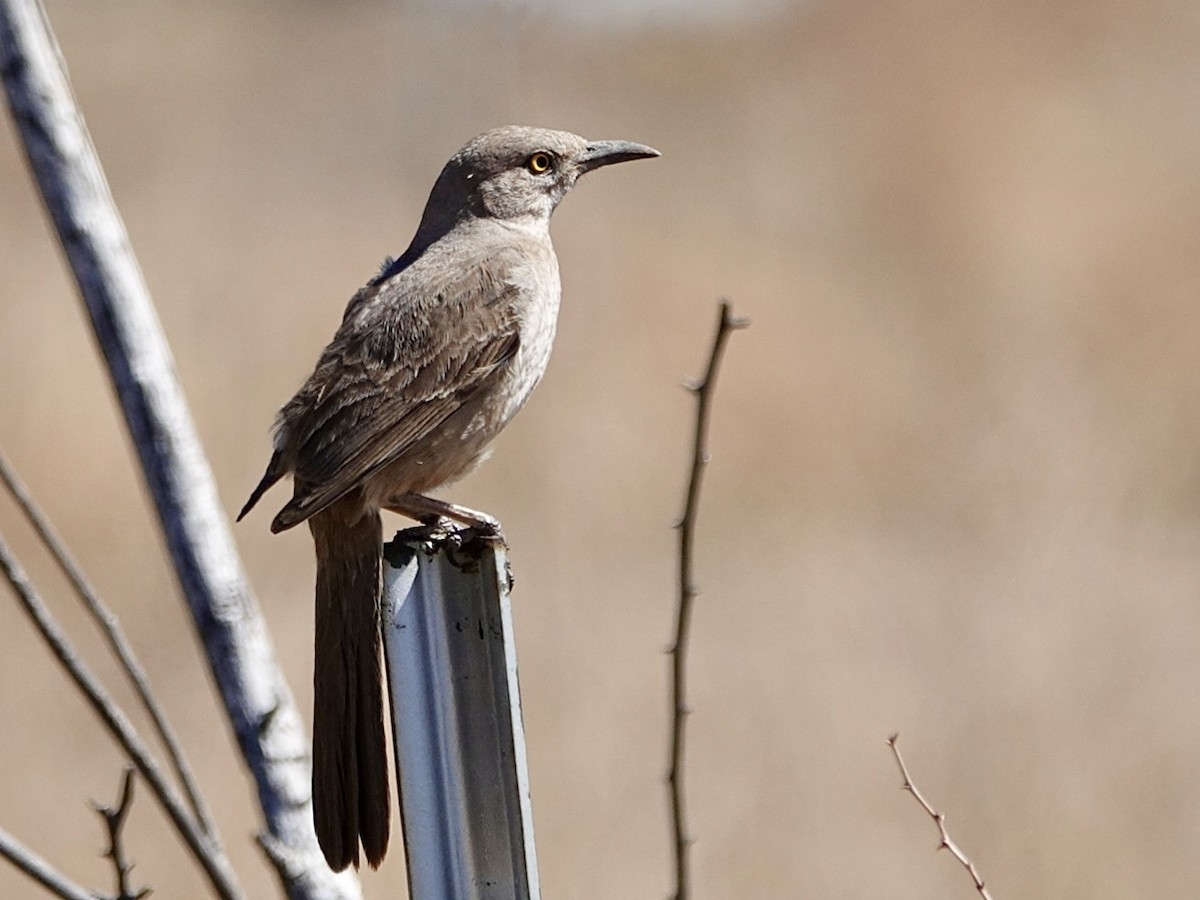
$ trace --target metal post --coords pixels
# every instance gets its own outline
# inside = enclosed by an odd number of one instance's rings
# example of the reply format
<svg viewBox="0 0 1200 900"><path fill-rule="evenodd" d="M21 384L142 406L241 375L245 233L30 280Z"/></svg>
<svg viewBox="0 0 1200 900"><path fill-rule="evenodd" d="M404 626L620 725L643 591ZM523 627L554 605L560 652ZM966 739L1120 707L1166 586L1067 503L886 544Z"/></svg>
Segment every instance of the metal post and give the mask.
<svg viewBox="0 0 1200 900"><path fill-rule="evenodd" d="M409 887L412 900L538 900L539 892L525 745L519 695L506 554L502 542L459 531L446 537L407 539L402 531L385 549L383 629Z"/></svg>

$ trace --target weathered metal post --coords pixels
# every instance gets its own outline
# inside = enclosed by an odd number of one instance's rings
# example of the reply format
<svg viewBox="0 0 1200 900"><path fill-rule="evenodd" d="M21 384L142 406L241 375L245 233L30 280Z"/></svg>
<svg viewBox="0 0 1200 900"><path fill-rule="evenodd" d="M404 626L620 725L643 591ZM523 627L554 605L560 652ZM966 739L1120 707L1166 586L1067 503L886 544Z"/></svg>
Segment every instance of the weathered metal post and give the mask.
<svg viewBox="0 0 1200 900"><path fill-rule="evenodd" d="M521 714L506 551L501 540L478 537L468 529L433 539L406 537L404 531L385 547L383 630L410 896L417 900L539 900L539 891L525 744Z"/></svg>

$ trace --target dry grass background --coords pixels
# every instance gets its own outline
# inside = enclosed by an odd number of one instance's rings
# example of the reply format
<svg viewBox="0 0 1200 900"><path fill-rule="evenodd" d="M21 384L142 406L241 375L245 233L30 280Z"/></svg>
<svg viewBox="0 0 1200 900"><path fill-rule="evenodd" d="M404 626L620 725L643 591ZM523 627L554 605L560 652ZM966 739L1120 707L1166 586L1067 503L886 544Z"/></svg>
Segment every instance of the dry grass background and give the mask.
<svg viewBox="0 0 1200 900"><path fill-rule="evenodd" d="M1200 455L1200 11L1183 1L812 3L753 16L624 27L521 3L493 7L274 2L169 4L50 2L74 83L167 330L227 508L235 511L265 464L271 415L306 374L354 288L407 242L440 163L470 135L498 123L526 122L654 143L663 159L599 173L565 203L554 223L566 290L559 342L548 379L484 468L451 495L502 517L510 537L542 879L547 898L663 898L669 889L665 793L666 656L673 605L673 521L681 500L691 402L677 384L699 370L721 293L755 324L733 338L719 392L700 540L689 777L698 897L973 897L900 783L883 738L898 729L911 770L1001 898L1194 897L1200 833ZM259 824L169 571L84 319L6 121L0 154L0 445L30 483L132 635L190 749L251 896L275 895L250 837ZM85 883L107 886L100 827L83 801L115 795L119 758L7 598L0 602L0 823ZM302 532L271 538L263 511L236 531L293 689L306 711L310 699L311 549ZM138 876L162 898L200 896L203 887L144 793L129 831ZM72 625L80 621L7 502L0 523ZM403 892L402 862L364 876L369 897ZM0 897L36 896L27 882L0 868Z"/></svg>

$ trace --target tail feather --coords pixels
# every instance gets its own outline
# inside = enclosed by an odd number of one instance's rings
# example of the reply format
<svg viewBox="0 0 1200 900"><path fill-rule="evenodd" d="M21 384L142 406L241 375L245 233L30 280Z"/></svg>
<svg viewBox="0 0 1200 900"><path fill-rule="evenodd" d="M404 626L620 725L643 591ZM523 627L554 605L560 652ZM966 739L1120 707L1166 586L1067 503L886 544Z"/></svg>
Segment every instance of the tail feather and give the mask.
<svg viewBox="0 0 1200 900"><path fill-rule="evenodd" d="M237 521L241 521L251 510L266 491L276 483L285 473L281 452L276 450L272 456L265 473L237 517Z"/></svg>
<svg viewBox="0 0 1200 900"><path fill-rule="evenodd" d="M348 500L337 503L308 520L317 550L316 620L314 681L313 792L314 821L320 845L331 868L337 871L358 863L360 839L368 864L377 868L387 851L390 807L386 746L379 623L382 526L378 512L362 515L358 503Z"/></svg>

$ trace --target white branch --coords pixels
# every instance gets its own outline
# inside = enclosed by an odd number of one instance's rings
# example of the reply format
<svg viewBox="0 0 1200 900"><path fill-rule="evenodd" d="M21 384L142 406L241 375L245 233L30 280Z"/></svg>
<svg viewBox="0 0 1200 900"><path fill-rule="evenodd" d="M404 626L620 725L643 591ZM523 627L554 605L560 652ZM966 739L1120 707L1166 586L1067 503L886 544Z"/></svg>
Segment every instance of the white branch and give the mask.
<svg viewBox="0 0 1200 900"><path fill-rule="evenodd" d="M284 849L289 866L276 866L289 897L358 897L357 881L328 872L311 827L308 743L302 721L277 665L262 617L245 578L212 477L187 408L168 347L94 149L70 91L60 55L40 5L34 0L0 0L0 71L18 133L81 292L154 500L170 555L243 756L254 777L271 845Z"/></svg>

